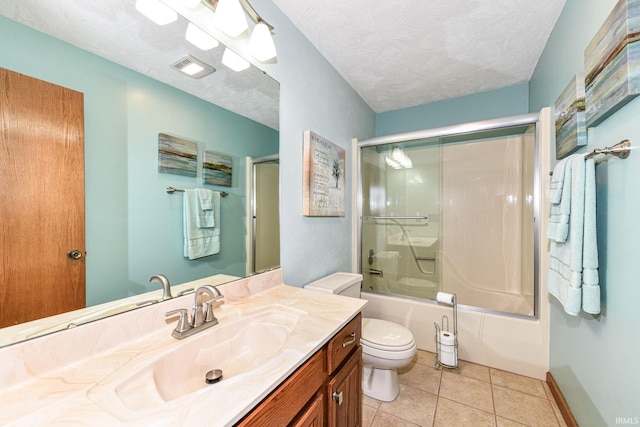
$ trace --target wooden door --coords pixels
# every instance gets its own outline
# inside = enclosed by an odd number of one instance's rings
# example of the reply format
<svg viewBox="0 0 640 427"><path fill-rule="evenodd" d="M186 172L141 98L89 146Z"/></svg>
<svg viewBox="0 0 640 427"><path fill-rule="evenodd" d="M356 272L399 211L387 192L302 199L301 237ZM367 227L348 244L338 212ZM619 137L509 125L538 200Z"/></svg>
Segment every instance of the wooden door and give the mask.
<svg viewBox="0 0 640 427"><path fill-rule="evenodd" d="M328 417L328 426L333 427L358 427L362 425L362 405L361 401L362 397L362 364L361 347L359 346L356 350L349 358L342 368L340 368L328 384L328 403L327 407Z"/></svg>
<svg viewBox="0 0 640 427"><path fill-rule="evenodd" d="M84 189L84 117L83 94L75 91L0 68L0 252L2 263L0 270L0 328L85 307L85 256ZM66 254L77 249L80 259L72 259Z"/></svg>

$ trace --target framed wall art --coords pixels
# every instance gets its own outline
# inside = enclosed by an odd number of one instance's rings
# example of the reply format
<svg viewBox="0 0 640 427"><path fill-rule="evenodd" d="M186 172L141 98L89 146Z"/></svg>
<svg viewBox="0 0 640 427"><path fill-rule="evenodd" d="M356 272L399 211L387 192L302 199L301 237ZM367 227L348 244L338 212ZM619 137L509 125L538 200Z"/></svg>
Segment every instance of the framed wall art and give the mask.
<svg viewBox="0 0 640 427"><path fill-rule="evenodd" d="M344 202L345 188L345 150L329 141L310 131L304 131L303 193L303 216L345 216Z"/></svg>
<svg viewBox="0 0 640 427"><path fill-rule="evenodd" d="M640 92L640 0L620 0L616 5L585 51L586 126L596 126L636 97Z"/></svg>
<svg viewBox="0 0 640 427"><path fill-rule="evenodd" d="M585 97L584 74L578 73L572 80L557 99L555 105L555 123L556 145L556 159L560 159L575 151L582 146L587 145L587 133L585 107Z"/></svg>
<svg viewBox="0 0 640 427"><path fill-rule="evenodd" d="M196 177L197 173L197 156L198 148L197 143L159 132L158 137L158 172Z"/></svg>
<svg viewBox="0 0 640 427"><path fill-rule="evenodd" d="M231 156L217 153L210 151L204 151L203 170L203 184L223 186L232 186L232 176L233 160Z"/></svg>

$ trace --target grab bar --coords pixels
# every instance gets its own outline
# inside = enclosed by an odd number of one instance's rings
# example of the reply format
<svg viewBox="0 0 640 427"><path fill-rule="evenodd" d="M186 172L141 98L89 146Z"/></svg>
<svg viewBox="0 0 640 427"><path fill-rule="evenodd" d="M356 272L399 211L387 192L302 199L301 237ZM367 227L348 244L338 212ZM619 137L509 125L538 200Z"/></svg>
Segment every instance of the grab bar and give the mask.
<svg viewBox="0 0 640 427"><path fill-rule="evenodd" d="M369 269L368 272L371 275L378 275L382 278L384 277L383 275L383 271L381 268L380 270L374 269Z"/></svg>
<svg viewBox="0 0 640 427"><path fill-rule="evenodd" d="M411 220L428 220L430 216L374 216L372 217L366 216L362 219L368 220L366 219L383 220L392 220L396 219Z"/></svg>
<svg viewBox="0 0 640 427"><path fill-rule="evenodd" d="M436 261L436 257L434 256L432 257L415 257L415 260L420 261Z"/></svg>

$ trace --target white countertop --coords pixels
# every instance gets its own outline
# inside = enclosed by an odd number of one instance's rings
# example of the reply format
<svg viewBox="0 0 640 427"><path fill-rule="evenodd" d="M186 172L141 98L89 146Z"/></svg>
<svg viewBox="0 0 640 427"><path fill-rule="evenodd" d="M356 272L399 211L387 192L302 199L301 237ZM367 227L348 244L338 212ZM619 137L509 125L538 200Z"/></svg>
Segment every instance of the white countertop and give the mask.
<svg viewBox="0 0 640 427"><path fill-rule="evenodd" d="M213 309L220 324L180 341L170 337L177 318L165 321L164 311L190 307L194 295L189 295L30 341L0 350L0 394L0 424L20 426L47 425L92 425L187 426L191 425L228 426L238 421L329 340L338 331L360 312L366 301L352 298L320 293L283 285L281 270L219 286L225 296L224 303ZM268 308L292 314L284 316L294 320L288 339L275 356L258 368L201 388L183 395L179 394L168 401L155 402L148 390L139 390L141 410L130 400L124 404L113 390L145 366L216 328L228 325ZM180 363L187 364L197 359L197 355L180 357Z"/></svg>

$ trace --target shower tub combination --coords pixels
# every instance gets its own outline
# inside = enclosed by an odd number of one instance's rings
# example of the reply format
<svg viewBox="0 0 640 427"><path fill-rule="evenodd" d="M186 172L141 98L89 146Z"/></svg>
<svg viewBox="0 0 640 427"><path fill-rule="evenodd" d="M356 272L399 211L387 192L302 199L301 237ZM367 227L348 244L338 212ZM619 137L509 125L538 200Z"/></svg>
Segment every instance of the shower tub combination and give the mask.
<svg viewBox="0 0 640 427"><path fill-rule="evenodd" d="M369 300L364 315L400 322L415 334L419 348L434 351L434 327L449 310L434 301L438 291L456 294L459 305L459 358L544 379L548 366L548 301L540 298L539 269L539 226L541 167L548 169L548 158L541 154L549 145L549 111L538 113L358 141L360 178L359 269L363 275L363 298Z"/></svg>

